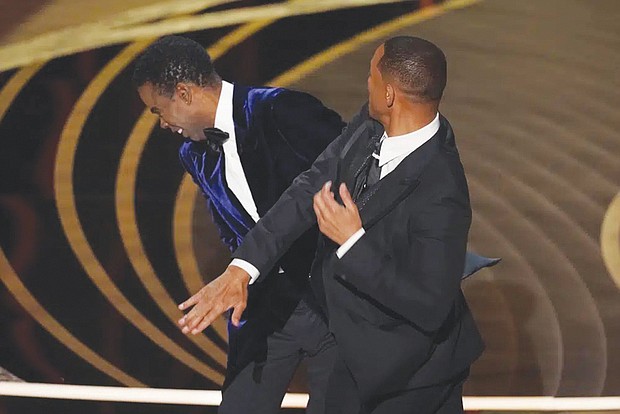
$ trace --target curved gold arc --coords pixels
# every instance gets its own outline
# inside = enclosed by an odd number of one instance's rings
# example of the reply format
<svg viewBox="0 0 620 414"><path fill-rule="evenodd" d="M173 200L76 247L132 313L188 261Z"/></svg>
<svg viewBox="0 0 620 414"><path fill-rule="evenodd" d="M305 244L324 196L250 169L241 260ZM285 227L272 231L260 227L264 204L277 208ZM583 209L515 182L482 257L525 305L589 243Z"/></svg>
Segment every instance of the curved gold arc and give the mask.
<svg viewBox="0 0 620 414"><path fill-rule="evenodd" d="M134 387L144 387L145 385L116 367L92 350L73 335L61 324L45 310L45 309L36 299L22 282L10 264L0 247L0 279L24 309L45 329L54 337L77 355L96 368L122 384Z"/></svg>
<svg viewBox="0 0 620 414"><path fill-rule="evenodd" d="M0 92L0 119L1 121L15 98L32 77L45 65L45 62L44 62L26 67L17 71L5 85Z"/></svg>
<svg viewBox="0 0 620 414"><path fill-rule="evenodd" d="M37 60L50 59L100 47L177 33L182 33L243 24L255 21L313 14L335 10L382 4L403 2L407 0L312 0L308 1L299 1L294 4L283 2L244 7L168 19L161 21L115 28L111 31L109 26L93 26L76 38L75 33L67 32L54 33L0 48L0 70L32 63Z"/></svg>
<svg viewBox="0 0 620 414"><path fill-rule="evenodd" d="M124 49L103 68L88 86L75 105L61 134L55 163L54 186L56 201L61 223L72 249L91 280L103 294L129 322L156 344L193 370L216 382L222 383L223 375L196 358L170 339L136 309L114 284L92 250L85 235L78 216L73 189L73 171L76 149L84 123L102 92L116 75L139 53L152 41L142 41L131 44Z"/></svg>
<svg viewBox="0 0 620 414"><path fill-rule="evenodd" d="M189 293L195 293L204 285L193 250L193 239L191 223L186 223L193 214L193 208L195 200L195 193L190 200L186 200L187 194L197 190L188 174L185 174L175 200L175 204L173 216L173 242L176 260L184 283ZM140 118L146 120L136 125L132 134L135 139L148 139L153 129L157 124L158 120L149 111L145 109ZM212 326L219 337L227 341L227 328L225 319L221 317L215 320ZM128 255L134 255L134 251L127 250ZM134 270L139 274L140 270L134 266ZM135 163L139 162L137 153ZM143 277L139 277L144 285ZM128 243L123 239L124 245ZM149 283L148 276L145 280ZM132 227L137 224L131 223Z"/></svg>
<svg viewBox="0 0 620 414"><path fill-rule="evenodd" d="M394 32L408 26L422 22L436 17L449 11L466 7L482 1L483 0L448 0L443 3L436 5L428 6L408 14L403 15L374 27L320 52L270 81L268 84L278 86L287 86L303 78L329 63L343 56L356 50L364 44L376 41L388 36Z"/></svg>
<svg viewBox="0 0 620 414"><path fill-rule="evenodd" d="M115 201L116 207L117 221L123 243L131 263L139 279L149 294L168 318L175 324L182 317L182 313L177 307L175 302L156 275L143 246L137 224L135 197L136 178L140 156L149 136L137 133L145 126L151 125L154 117L150 112L144 112L136 124L126 143L120 162L117 176ZM189 335L188 338L200 347L211 357L222 365L226 366L226 353L215 345L204 335Z"/></svg>
<svg viewBox="0 0 620 414"><path fill-rule="evenodd" d="M620 288L620 192L614 198L610 204L602 222L600 238L601 250L602 257L609 273L618 288Z"/></svg>
<svg viewBox="0 0 620 414"><path fill-rule="evenodd" d="M173 234L175 253L178 265L183 276L183 280L188 291L193 294L199 291L205 284L201 276L196 257L193 245L193 212L198 192L198 188L193 182L189 174L184 174L182 181L176 196L173 223Z"/></svg>
<svg viewBox="0 0 620 414"><path fill-rule="evenodd" d="M144 384L124 372L113 365L80 341L50 314L41 305L21 281L0 247L0 279L20 304L38 323L61 343L92 366L124 385L129 386L146 386ZM6 112L18 94L32 77L44 66L46 61L18 70L0 92L0 122L4 117Z"/></svg>

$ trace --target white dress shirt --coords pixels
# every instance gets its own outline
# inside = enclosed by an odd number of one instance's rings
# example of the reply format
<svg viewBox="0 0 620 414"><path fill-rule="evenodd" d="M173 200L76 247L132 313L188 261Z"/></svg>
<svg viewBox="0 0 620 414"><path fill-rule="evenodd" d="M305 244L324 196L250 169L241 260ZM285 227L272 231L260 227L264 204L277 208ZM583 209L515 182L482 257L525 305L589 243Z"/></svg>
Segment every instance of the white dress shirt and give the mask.
<svg viewBox="0 0 620 414"><path fill-rule="evenodd" d="M222 88L215 115L214 127L228 133L229 137L223 144L222 148L224 155L224 161L225 175L227 186L237 198L243 207L256 223L259 219L257 208L252 196L250 188L241 163L237 148L234 122L233 117L233 95L234 85L226 81L222 81Z"/></svg>
<svg viewBox="0 0 620 414"><path fill-rule="evenodd" d="M256 223L259 219L257 208L241 163L237 148L234 122L233 115L233 97L234 85L226 81L222 81L222 87L215 115L214 127L218 128L229 134L229 138L223 143L222 149L224 156L224 164L226 184L231 191L239 201L242 206ZM251 284L259 277L259 271L251 264L245 261L238 259L234 259L231 264L242 268L251 275Z"/></svg>
<svg viewBox="0 0 620 414"><path fill-rule="evenodd" d="M436 134L440 127L439 114L437 114L435 118L427 125L415 131L403 135L390 137L385 133L381 139L381 144L379 157L380 179L382 179L390 173L409 155L429 140ZM347 251L366 233L363 227L362 227L340 246L336 252L337 258L342 258Z"/></svg>

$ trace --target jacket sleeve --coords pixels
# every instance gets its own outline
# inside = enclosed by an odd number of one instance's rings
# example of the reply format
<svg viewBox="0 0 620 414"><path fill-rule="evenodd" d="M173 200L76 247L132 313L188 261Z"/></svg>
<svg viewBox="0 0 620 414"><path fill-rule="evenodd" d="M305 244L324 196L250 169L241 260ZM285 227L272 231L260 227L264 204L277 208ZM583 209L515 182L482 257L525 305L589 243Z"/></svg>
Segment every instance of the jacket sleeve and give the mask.
<svg viewBox="0 0 620 414"><path fill-rule="evenodd" d="M423 330L430 333L437 331L446 319L459 292L466 250L467 237L471 219L471 212L469 204L461 192L456 189L444 189L433 193L413 218L403 217L403 225L408 226L408 242L406 246L382 243L369 231L340 259L335 259L334 267L335 277L339 277L366 295Z"/></svg>
<svg viewBox="0 0 620 414"><path fill-rule="evenodd" d="M244 260L255 266L261 274L260 280L276 263L298 237L316 223L316 217L313 210L313 195L320 190L324 183L336 177L339 159L342 150L355 130L368 120L368 109L366 105L361 110L334 141L321 153L308 170L301 173L273 206L246 235L240 247L233 253L232 257Z"/></svg>
<svg viewBox="0 0 620 414"><path fill-rule="evenodd" d="M187 155L187 147L181 147L179 154L179 158L182 165L185 170L191 177L200 190L205 200L213 222L217 228L220 239L231 251L237 244L236 236L223 219L214 207L208 195L201 186L197 176L200 173L194 169L193 165L186 160Z"/></svg>

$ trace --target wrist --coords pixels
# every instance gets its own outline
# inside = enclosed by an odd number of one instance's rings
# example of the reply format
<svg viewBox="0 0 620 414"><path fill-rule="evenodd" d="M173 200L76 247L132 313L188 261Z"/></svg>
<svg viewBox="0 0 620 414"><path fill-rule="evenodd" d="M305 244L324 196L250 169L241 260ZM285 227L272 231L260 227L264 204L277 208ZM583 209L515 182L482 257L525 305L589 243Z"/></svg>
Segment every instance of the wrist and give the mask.
<svg viewBox="0 0 620 414"><path fill-rule="evenodd" d="M362 227L360 225L359 227L351 230L352 231L347 231L347 233L342 237L342 241L341 239L338 244L341 246L349 240L355 235L359 232Z"/></svg>
<svg viewBox="0 0 620 414"><path fill-rule="evenodd" d="M249 284L251 280L251 276L247 271L240 267L236 265L232 264L230 264L227 269L231 274L234 279L244 283Z"/></svg>

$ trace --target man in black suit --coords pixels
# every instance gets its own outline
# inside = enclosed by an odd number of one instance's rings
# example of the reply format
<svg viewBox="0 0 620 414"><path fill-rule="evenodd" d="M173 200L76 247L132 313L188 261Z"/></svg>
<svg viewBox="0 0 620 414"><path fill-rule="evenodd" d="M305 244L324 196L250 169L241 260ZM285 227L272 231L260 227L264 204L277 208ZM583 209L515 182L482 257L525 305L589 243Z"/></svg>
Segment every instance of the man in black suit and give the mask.
<svg viewBox="0 0 620 414"><path fill-rule="evenodd" d="M326 313L339 350L339 359L331 376L326 408L328 413L462 413L462 386L471 364L482 352L483 344L460 288L471 216L467 184L450 124L438 111L447 76L445 55L437 46L423 39L402 36L390 39L377 49L371 61L368 83L369 102L343 132L293 184L248 234L233 255L238 261L252 264L251 273L231 264L223 274L181 305L181 309L191 309L180 322L185 331L199 332L223 311L233 308L232 321L237 324L245 303L246 290L250 278L258 277L257 283L268 282L267 272L298 236L317 222L322 234L311 274L311 283ZM337 189L338 196L331 192L332 186Z"/></svg>
<svg viewBox="0 0 620 414"><path fill-rule="evenodd" d="M160 118L160 126L186 138L179 151L181 163L202 191L222 240L234 252L245 235L270 208L298 174L307 169L328 144L341 133L344 124L339 115L308 94L279 88L251 88L224 82L214 69L209 56L201 45L189 39L177 36L167 36L150 45L135 63L134 82L144 103ZM267 414L279 412L282 399L295 370L304 357L308 360L307 380L311 392L307 413L322 414L327 383L336 355L334 341L311 293L308 279L319 230L314 226L298 236L284 255L264 272L271 275L267 283L259 283L250 287L247 307L241 324L229 325L229 348L226 377L220 413L248 413Z"/></svg>

